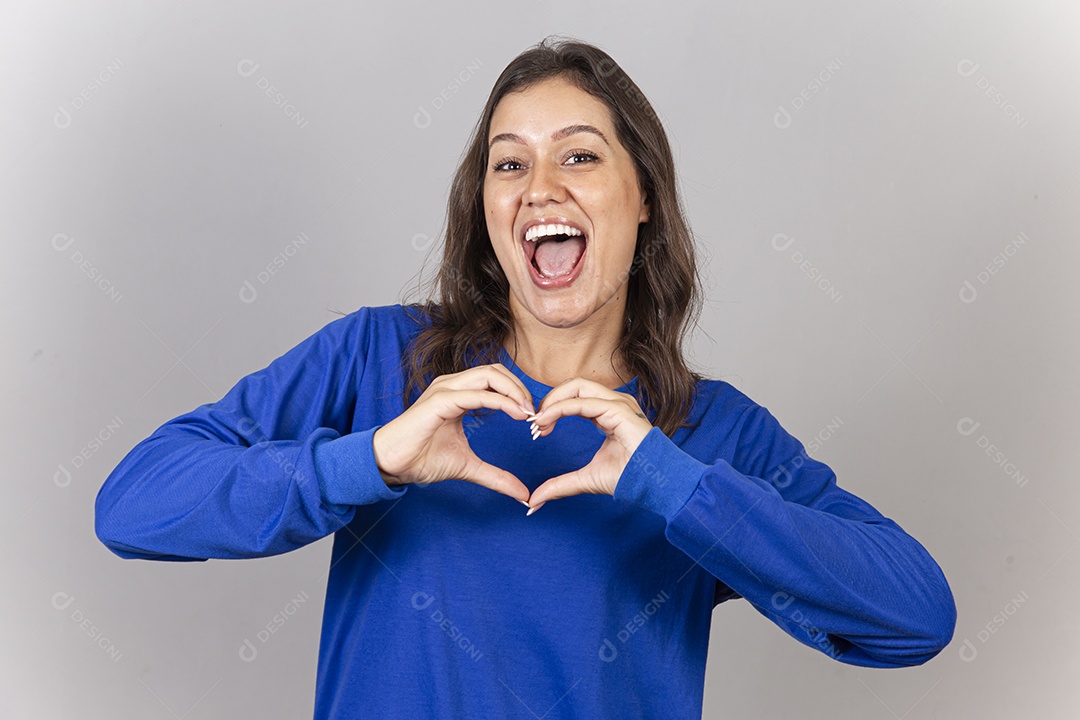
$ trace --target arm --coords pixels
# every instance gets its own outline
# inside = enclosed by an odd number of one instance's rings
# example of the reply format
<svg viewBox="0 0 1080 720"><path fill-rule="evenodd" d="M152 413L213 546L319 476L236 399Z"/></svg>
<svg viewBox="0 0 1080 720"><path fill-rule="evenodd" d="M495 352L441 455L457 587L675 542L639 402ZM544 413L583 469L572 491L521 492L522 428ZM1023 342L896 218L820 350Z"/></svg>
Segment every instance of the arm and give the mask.
<svg viewBox="0 0 1080 720"><path fill-rule="evenodd" d="M704 464L683 451L658 429L651 430L630 459L616 487L615 497L641 505L666 518L666 538L798 641L846 663L872 667L896 667L922 664L936 655L951 641L957 617L952 593L938 565L916 540L864 501L836 486L834 474L826 465L807 456L801 443L787 433L766 409L756 405L747 411L733 461L742 471L723 459Z"/></svg>
<svg viewBox="0 0 1080 720"><path fill-rule="evenodd" d="M368 343L370 311L363 307L354 314L334 320L264 368L241 379L219 402L203 405L167 422L134 447L108 476L95 501L95 533L119 557L183 561L271 556L295 549L336 531L352 519L356 507L334 502L346 486L353 498L365 503L401 496L405 488L389 488L379 474L370 445L375 428L349 435Z"/></svg>

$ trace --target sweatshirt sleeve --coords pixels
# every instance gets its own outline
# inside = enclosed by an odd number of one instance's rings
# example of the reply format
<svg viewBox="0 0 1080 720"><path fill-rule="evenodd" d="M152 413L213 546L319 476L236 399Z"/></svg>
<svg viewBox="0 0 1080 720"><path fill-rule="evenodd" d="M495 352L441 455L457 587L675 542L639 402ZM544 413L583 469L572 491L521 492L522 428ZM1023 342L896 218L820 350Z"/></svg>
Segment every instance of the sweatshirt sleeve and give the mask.
<svg viewBox="0 0 1080 720"><path fill-rule="evenodd" d="M922 664L939 653L951 641L957 617L952 592L939 566L914 538L863 500L838 487L830 467L807 456L802 443L787 433L764 407L748 409L732 462L720 458L709 465L691 456L655 427L634 452L616 487L614 498L638 504L666 519L665 538L792 637L840 662L869 667L902 667Z"/></svg>
<svg viewBox="0 0 1080 720"><path fill-rule="evenodd" d="M136 445L106 478L95 499L95 533L114 554L126 558L186 561L264 557L293 550L338 530L352 519L357 505L395 498L408 489L387 487L375 463L370 441L377 427L349 434L369 340L370 309L364 308L329 323L263 369L243 377L222 399L171 419ZM350 504L335 501L348 495Z"/></svg>

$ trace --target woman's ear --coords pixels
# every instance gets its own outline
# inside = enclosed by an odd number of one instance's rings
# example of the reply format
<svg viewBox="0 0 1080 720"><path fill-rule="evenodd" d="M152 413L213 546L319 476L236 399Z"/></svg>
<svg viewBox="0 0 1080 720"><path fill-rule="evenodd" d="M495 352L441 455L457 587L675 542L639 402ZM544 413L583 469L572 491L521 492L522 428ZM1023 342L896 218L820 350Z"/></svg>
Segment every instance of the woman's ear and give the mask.
<svg viewBox="0 0 1080 720"><path fill-rule="evenodd" d="M646 222L649 220L650 211L649 198L647 193L643 192L642 195L642 203L639 215L639 224Z"/></svg>

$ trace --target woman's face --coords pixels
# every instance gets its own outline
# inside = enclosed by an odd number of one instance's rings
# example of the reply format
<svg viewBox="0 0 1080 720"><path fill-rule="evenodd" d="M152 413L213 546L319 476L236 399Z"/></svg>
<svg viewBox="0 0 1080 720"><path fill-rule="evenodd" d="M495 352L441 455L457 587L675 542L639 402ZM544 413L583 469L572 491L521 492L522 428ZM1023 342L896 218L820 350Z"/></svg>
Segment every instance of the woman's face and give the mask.
<svg viewBox="0 0 1080 720"><path fill-rule="evenodd" d="M560 77L543 81L522 91L506 94L496 107L491 121L489 162L485 174L483 199L488 232L496 255L510 284L510 307L516 319L524 312L551 327L574 327L596 314L621 320L625 306L627 281L634 253L639 223L648 220L648 202L639 184L633 159L617 138L608 109L602 102ZM538 232L556 234L533 237Z"/></svg>

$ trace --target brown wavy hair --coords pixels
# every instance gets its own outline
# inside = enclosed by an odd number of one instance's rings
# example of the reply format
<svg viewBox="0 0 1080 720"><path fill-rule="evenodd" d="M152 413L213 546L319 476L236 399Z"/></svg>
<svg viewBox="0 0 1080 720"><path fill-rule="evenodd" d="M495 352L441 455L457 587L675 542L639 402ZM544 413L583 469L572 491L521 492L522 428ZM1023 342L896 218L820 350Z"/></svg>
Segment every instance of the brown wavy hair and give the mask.
<svg viewBox="0 0 1080 720"><path fill-rule="evenodd" d="M503 339L515 337L509 303L510 286L497 259L487 231L483 201L483 185L489 157L487 140L494 111L503 96L551 78L564 78L607 105L618 138L634 160L638 178L650 204L650 219L639 226L634 258L627 274L626 329L617 348L627 368L638 376L638 402L656 425L669 436L687 421L701 376L688 367L683 355L683 344L700 313L701 295L694 239L683 213L677 189L673 158L664 128L648 100L635 83L606 52L585 42L549 37L515 57L496 80L454 177L449 195L441 263L425 301L404 306L423 327L411 341L404 358L406 404L438 375L459 372L476 364L498 362Z"/></svg>

